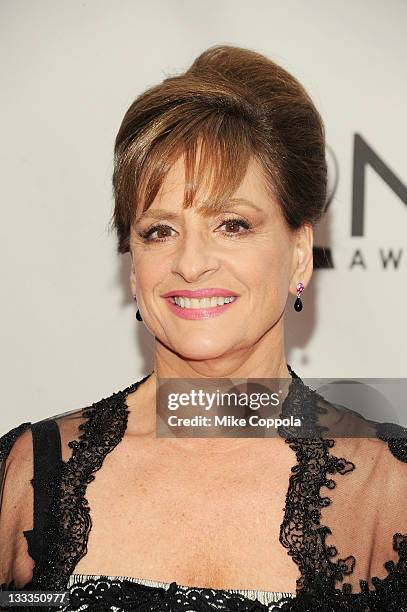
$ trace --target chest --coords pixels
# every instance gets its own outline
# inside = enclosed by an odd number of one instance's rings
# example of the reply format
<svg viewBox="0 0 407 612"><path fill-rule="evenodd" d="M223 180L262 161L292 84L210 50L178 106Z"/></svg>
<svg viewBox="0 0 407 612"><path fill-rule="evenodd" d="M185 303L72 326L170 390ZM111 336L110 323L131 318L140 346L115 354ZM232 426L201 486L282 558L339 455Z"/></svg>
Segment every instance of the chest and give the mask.
<svg viewBox="0 0 407 612"><path fill-rule="evenodd" d="M298 575L297 568L279 542L280 526L284 518L285 497L293 458L292 452L277 440L275 446L280 454L272 460L270 446L259 445L242 455L231 457L194 457L167 453L163 443L160 449L145 446L135 455L125 443L116 455L106 458L103 469L88 487L86 496L91 509L92 527L88 542L88 552L75 568L75 573L122 575L159 580L166 582L176 581L180 584L221 588L248 588L268 590L292 590Z"/></svg>

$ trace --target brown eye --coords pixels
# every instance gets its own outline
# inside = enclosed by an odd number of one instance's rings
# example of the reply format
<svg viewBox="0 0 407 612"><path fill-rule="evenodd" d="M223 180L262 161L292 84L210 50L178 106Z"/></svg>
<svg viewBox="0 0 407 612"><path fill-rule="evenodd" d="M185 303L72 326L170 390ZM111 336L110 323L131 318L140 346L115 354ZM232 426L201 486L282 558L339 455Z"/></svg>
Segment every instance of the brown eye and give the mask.
<svg viewBox="0 0 407 612"><path fill-rule="evenodd" d="M251 229L251 225L246 221L241 219L237 219L231 218L232 219L227 219L222 223L221 227L225 227L226 233L233 234L242 234L247 233L244 231L238 231L242 228L247 231Z"/></svg>
<svg viewBox="0 0 407 612"><path fill-rule="evenodd" d="M161 225L156 225L152 227L146 231L142 233L142 238L146 241L152 241L150 242L159 241L163 241L167 238L171 236L172 229L169 225L159 224Z"/></svg>
<svg viewBox="0 0 407 612"><path fill-rule="evenodd" d="M229 232L234 233L238 232L240 227L241 227L239 223L236 221L227 221L229 222L225 223L225 226Z"/></svg>
<svg viewBox="0 0 407 612"><path fill-rule="evenodd" d="M169 235L170 235L170 233L166 227L162 227L158 229L154 233L158 234L156 236L158 239L163 238Z"/></svg>

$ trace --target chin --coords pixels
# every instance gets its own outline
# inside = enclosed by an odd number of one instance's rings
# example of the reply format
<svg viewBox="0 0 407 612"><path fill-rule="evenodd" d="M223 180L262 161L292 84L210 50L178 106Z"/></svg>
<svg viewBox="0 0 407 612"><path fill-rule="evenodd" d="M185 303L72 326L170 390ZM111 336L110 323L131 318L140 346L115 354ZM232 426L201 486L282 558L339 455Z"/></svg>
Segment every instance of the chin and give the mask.
<svg viewBox="0 0 407 612"><path fill-rule="evenodd" d="M180 342L175 342L173 345L176 352L184 359L199 360L208 360L220 357L231 351L232 347L232 343L230 338L224 342L221 342L219 338L204 336L199 334L195 335L191 334L188 338Z"/></svg>

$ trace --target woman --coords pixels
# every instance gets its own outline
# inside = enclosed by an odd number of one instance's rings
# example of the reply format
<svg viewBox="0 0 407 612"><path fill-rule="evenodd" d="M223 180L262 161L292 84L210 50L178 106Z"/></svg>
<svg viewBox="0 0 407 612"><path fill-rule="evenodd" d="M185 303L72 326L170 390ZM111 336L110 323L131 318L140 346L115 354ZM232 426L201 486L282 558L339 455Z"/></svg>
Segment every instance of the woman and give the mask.
<svg viewBox="0 0 407 612"><path fill-rule="evenodd" d="M302 310L301 294L312 276L313 225L320 219L327 198L324 130L321 118L303 87L282 68L258 53L233 46L215 46L202 53L184 74L168 78L137 98L125 115L116 139L114 178L115 207L113 221L118 234L118 251L132 255L131 286L138 307L137 316L155 337L155 370L138 382L87 407L35 423L24 423L2 437L3 495L0 529L1 546L0 579L2 590L69 591L70 601L63 610L310 610L404 610L407 603L407 521L406 500L407 452L404 438L369 423L369 437L327 439L318 428L322 418L332 425L336 410L305 385L286 362L284 347L284 315L293 295L296 311ZM305 420L300 436L291 430L271 438L198 438L156 437L156 383L160 379L279 379L283 388L282 411L300 410Z"/></svg>

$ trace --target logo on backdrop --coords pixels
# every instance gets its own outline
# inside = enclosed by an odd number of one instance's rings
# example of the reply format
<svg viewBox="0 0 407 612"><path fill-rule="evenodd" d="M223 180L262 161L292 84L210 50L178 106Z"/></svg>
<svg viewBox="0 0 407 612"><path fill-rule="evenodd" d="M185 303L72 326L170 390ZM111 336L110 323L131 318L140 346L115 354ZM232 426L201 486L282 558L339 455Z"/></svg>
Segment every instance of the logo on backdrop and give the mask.
<svg viewBox="0 0 407 612"><path fill-rule="evenodd" d="M407 205L407 187L364 139L360 134L355 134L353 152L352 207L351 236L360 237L365 236L364 220L367 202L365 196L366 166L370 166L399 198L402 204ZM328 185L328 192L327 201L324 213L327 211L335 195L339 181L339 166L338 161L332 149L327 145ZM315 246L313 250L314 268L319 269L335 268L332 250L328 247L321 247ZM393 249L380 249L380 256L383 269L398 269L404 249L398 249L396 253ZM361 249L356 249L351 258L348 269L357 268L367 268Z"/></svg>

